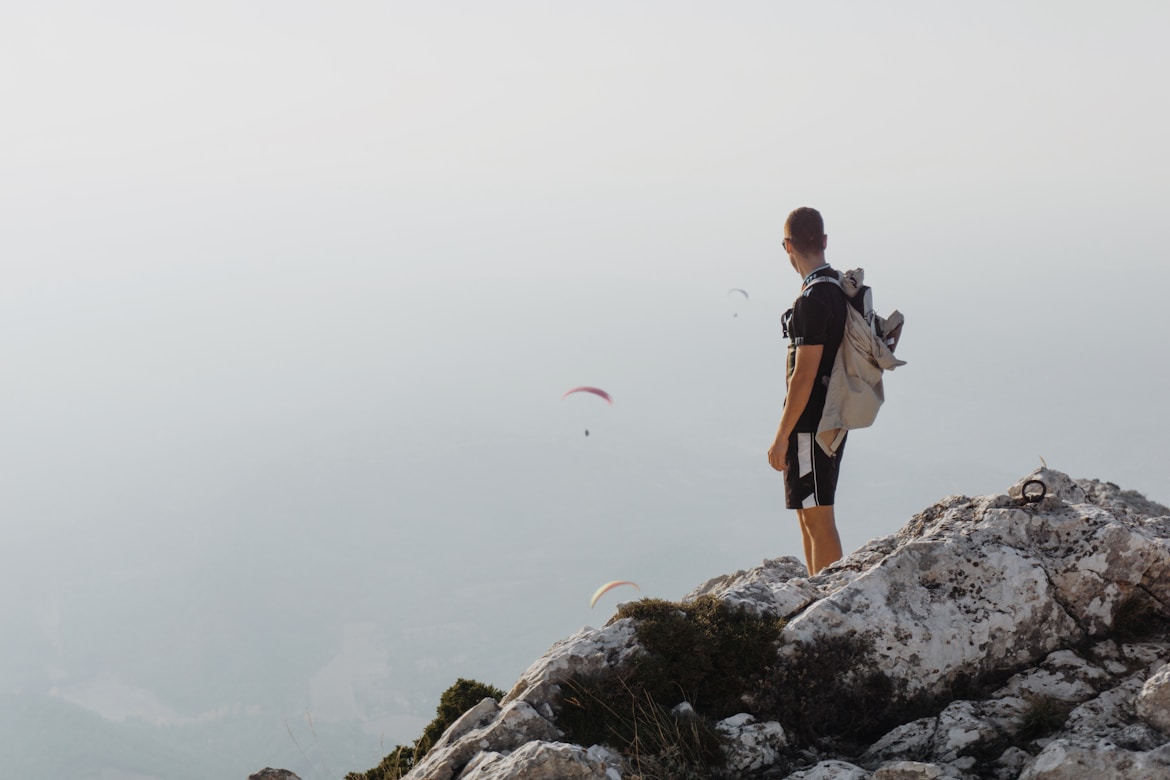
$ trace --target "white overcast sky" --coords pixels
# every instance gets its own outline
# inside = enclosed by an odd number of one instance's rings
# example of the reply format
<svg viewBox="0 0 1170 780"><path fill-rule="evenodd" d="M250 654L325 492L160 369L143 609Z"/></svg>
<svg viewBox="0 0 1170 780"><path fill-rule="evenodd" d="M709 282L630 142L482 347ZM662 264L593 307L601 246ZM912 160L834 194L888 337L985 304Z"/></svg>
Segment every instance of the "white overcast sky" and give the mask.
<svg viewBox="0 0 1170 780"><path fill-rule="evenodd" d="M277 537L338 529L333 555L359 570L393 549L413 579L444 565L477 571L467 588L573 604L545 622L522 611L530 639L499 667L515 673L553 640L598 616L580 605L606 579L638 579L651 594L675 599L707 577L801 550L764 455L778 419L784 374L777 322L799 282L778 247L785 214L803 204L823 211L835 265L865 267L881 314L897 306L908 318L900 353L910 362L887 379L888 403L874 428L851 437L839 505L846 548L894 531L914 512L947 494L997 491L1045 460L1076 477L1100 477L1168 502L1165 209L1170 201L1169 3L1125 2L122 2L7 3L0 26L0 496L0 578L37 584L55 604L88 576L160 577L159 560L209 572L244 527L270 528ZM599 384L615 395L613 408L559 400L567 387ZM312 569L321 550L289 545L284 563ZM511 630L487 611L475 636ZM391 571L354 589L404 587ZM295 529L280 525L287 503L303 511ZM725 293L735 286L752 294L742 306Z"/></svg>

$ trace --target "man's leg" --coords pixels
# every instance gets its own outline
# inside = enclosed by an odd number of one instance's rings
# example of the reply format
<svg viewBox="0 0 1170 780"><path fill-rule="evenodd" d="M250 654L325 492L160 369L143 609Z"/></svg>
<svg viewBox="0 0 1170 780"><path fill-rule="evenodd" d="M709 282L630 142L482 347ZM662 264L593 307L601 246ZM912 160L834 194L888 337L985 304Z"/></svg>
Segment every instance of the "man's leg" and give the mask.
<svg viewBox="0 0 1170 780"><path fill-rule="evenodd" d="M835 523L834 507L830 505L811 507L797 510L803 536L806 559L810 574L815 574L842 557L841 543Z"/></svg>
<svg viewBox="0 0 1170 780"><path fill-rule="evenodd" d="M814 573L812 569L813 555L813 540L810 532L806 526L801 510L796 510L800 528L801 529L803 550L807 568L810 576Z"/></svg>
<svg viewBox="0 0 1170 780"><path fill-rule="evenodd" d="M785 461L786 469L784 474L786 506L795 509L801 529L806 565L811 576L842 557L841 542L836 528L833 502L845 440L840 443L836 456L829 456L817 445L813 433L799 432L791 435Z"/></svg>

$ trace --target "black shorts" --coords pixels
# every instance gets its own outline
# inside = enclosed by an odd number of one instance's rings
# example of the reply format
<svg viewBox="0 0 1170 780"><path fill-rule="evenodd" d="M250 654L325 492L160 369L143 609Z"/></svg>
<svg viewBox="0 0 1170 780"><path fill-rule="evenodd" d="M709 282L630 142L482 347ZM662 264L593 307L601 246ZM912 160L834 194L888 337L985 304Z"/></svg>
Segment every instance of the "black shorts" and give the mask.
<svg viewBox="0 0 1170 780"><path fill-rule="evenodd" d="M785 459L786 467L784 475L786 507L790 509L802 509L818 506L830 506L834 504L836 487L845 444L843 438L835 456L830 456L815 442L815 434L795 432L790 437Z"/></svg>

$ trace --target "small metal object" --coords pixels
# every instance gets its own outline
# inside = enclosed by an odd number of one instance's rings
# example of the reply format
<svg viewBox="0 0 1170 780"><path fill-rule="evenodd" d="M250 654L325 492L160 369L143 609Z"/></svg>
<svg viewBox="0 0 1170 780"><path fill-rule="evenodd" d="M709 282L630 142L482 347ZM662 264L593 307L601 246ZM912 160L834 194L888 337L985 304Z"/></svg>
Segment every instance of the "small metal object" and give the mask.
<svg viewBox="0 0 1170 780"><path fill-rule="evenodd" d="M1036 479L1030 479L1022 485L1020 494L1022 500L1026 503L1037 503L1044 499L1047 493L1047 487L1043 481ZM1029 493L1029 488L1033 486L1038 486L1040 490L1036 492Z"/></svg>

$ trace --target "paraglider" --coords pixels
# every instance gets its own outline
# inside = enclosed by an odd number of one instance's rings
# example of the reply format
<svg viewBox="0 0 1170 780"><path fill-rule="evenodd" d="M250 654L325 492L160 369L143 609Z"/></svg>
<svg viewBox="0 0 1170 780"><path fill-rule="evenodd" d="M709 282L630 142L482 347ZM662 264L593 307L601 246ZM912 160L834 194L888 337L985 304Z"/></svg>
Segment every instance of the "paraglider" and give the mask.
<svg viewBox="0 0 1170 780"><path fill-rule="evenodd" d="M605 391L599 388L588 386L578 386L567 391L562 395L562 399L567 397L572 394L583 392L594 394L606 400L611 405L613 404L612 397Z"/></svg>
<svg viewBox="0 0 1170 780"><path fill-rule="evenodd" d="M605 400L610 405L614 404L612 398L608 392L599 388L590 386L578 386L566 391L562 396L562 400L570 395L578 393L586 393L595 395ZM590 431L586 427L585 432L586 437L590 436Z"/></svg>
<svg viewBox="0 0 1170 780"><path fill-rule="evenodd" d="M750 297L746 290L739 288L732 288L728 290L728 296L735 294L742 295L744 301L750 300ZM738 317L738 310L733 315L733 317Z"/></svg>
<svg viewBox="0 0 1170 780"><path fill-rule="evenodd" d="M631 581L611 581L601 586L594 594L590 602L590 606L592 609L600 597L612 589L619 586L631 586L640 592L639 586L635 583Z"/></svg>

